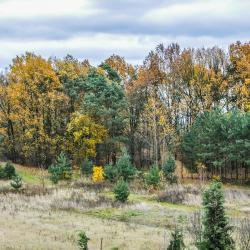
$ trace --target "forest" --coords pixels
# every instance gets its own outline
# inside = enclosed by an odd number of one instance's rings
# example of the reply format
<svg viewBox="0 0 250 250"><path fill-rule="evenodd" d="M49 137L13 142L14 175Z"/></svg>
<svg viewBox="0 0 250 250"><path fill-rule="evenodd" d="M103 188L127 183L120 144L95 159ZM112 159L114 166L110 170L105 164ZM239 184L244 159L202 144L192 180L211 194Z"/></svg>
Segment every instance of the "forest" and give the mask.
<svg viewBox="0 0 250 250"><path fill-rule="evenodd" d="M160 44L148 54L141 65L131 65L121 56L113 54L98 65L91 65L87 59L81 60L67 54L64 58L46 58L30 52L15 57L0 77L0 249L90 250L250 250L250 191L249 187L250 151L250 43L235 42L226 50L215 46L211 48L183 48L174 43L166 46Z"/></svg>
<svg viewBox="0 0 250 250"><path fill-rule="evenodd" d="M98 166L115 165L125 148L137 170L148 170L153 164L161 168L170 156L179 161L191 174L200 173L208 179L215 175L228 181L235 180L247 181L250 164L250 43L235 42L229 46L228 51L217 47L207 48L182 48L177 44L164 45L160 44L147 55L142 65L135 66L127 63L122 56L112 55L97 66L91 66L88 60L79 60L70 55L62 59L56 58L45 59L33 53L16 56L9 67L0 75L0 151L2 159L25 165L48 168L62 152L79 168L90 161Z"/></svg>

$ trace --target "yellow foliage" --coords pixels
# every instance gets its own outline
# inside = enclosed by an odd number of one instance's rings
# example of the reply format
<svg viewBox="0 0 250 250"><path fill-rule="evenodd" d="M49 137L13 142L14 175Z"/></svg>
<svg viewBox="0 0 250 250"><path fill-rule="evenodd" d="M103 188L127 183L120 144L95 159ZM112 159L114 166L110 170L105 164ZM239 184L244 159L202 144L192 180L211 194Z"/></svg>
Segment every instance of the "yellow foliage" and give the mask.
<svg viewBox="0 0 250 250"><path fill-rule="evenodd" d="M39 163L44 162L52 156L58 148L59 142L63 139L56 136L61 129L60 125L64 123L65 117L64 113L67 102L67 97L61 91L62 86L50 62L42 58L31 53L27 53L14 59L7 76L8 80L8 85L1 87L0 99L2 103L0 110L0 122L9 126L8 130L4 135L4 142L13 154L18 150L18 154L28 161ZM11 136L7 133L11 132Z"/></svg>
<svg viewBox="0 0 250 250"><path fill-rule="evenodd" d="M105 138L106 138L107 134L107 130L103 126L96 123L87 115L80 114L76 112L67 127L67 133L68 137L67 144L67 148L73 155L74 159L76 163L81 161L89 157L94 157L96 154L96 145L102 143Z"/></svg>
<svg viewBox="0 0 250 250"><path fill-rule="evenodd" d="M92 178L93 182L100 182L104 180L103 169L103 167L99 166L94 166L93 169L93 173Z"/></svg>

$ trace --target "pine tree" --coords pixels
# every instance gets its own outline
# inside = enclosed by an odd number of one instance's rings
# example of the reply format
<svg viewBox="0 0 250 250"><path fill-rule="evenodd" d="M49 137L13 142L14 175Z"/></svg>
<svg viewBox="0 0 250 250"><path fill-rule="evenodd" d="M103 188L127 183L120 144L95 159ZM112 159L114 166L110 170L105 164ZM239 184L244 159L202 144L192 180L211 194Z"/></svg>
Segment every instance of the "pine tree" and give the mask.
<svg viewBox="0 0 250 250"><path fill-rule="evenodd" d="M133 179L136 173L136 169L135 168L131 162L130 156L127 152L126 149L123 149L123 154L122 156L118 161L116 165L118 172L119 177L122 177L124 181L128 181L132 179Z"/></svg>
<svg viewBox="0 0 250 250"><path fill-rule="evenodd" d="M57 158L54 164L51 165L48 170L51 175L50 177L51 181L55 184L60 180L65 179L71 179L72 175L72 167L71 162L62 151L59 156Z"/></svg>
<svg viewBox="0 0 250 250"><path fill-rule="evenodd" d="M162 171L163 169L163 173L166 179L167 180L171 183L176 182L177 180L175 175L174 175L176 168L176 164L175 159L171 156L170 156L163 166Z"/></svg>
<svg viewBox="0 0 250 250"><path fill-rule="evenodd" d="M91 240L87 237L85 232L81 231L78 236L79 236L78 243L79 248L82 250L86 250L90 249L88 247L88 241Z"/></svg>
<svg viewBox="0 0 250 250"><path fill-rule="evenodd" d="M204 191L203 198L204 214L203 223L202 240L201 244L197 247L201 250L230 250L234 249L234 242L230 234L231 229L232 229L229 225L228 220L225 214L224 201L224 197L221 183L217 181L213 181L208 188Z"/></svg>
<svg viewBox="0 0 250 250"><path fill-rule="evenodd" d="M185 247L183 239L183 234L181 229L180 231L180 229L176 227L174 231L173 233L172 231L171 237L172 237L169 245L167 249L168 250L181 250L185 248Z"/></svg>
<svg viewBox="0 0 250 250"><path fill-rule="evenodd" d="M10 183L13 188L17 190L22 187L22 178L18 175L14 175L16 176L13 176L11 183Z"/></svg>

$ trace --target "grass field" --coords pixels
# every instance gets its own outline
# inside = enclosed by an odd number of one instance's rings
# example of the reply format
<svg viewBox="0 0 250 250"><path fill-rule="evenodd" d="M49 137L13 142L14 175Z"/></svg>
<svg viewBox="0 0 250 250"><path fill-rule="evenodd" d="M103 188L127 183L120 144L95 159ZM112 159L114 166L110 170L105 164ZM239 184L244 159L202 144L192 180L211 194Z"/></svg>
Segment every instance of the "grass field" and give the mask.
<svg viewBox="0 0 250 250"><path fill-rule="evenodd" d="M131 184L131 193L128 203L122 205L115 202L112 192L112 187L108 182L100 185L93 184L88 178L82 179L76 178L70 183L62 183L54 187L48 179L45 172L22 166L16 166L17 171L23 178L25 184L23 190L17 192L11 189L8 181L0 181L0 249L23 249L27 250L44 249L77 249L77 235L80 230L84 230L90 239L89 246L91 250L100 249L101 239L104 250L125 249L150 249L154 250L165 249L169 241L170 234L176 223L181 220L185 231L185 242L189 250L195 248L191 243L195 236L192 232L192 224L195 216L201 208L201 192L205 184L184 184L173 187L166 187L167 195L161 191L147 190L138 186L136 182ZM242 187L225 185L225 195L227 212L231 222L237 228L244 219L250 220L250 188ZM235 230L234 237L237 241L240 230ZM236 247L240 248L240 241Z"/></svg>

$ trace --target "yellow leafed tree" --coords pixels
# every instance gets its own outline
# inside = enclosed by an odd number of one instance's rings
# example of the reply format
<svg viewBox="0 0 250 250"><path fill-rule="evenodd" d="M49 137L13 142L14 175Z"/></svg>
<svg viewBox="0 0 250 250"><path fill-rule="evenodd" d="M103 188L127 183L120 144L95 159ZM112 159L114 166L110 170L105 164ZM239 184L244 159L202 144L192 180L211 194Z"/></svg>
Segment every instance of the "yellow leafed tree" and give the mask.
<svg viewBox="0 0 250 250"><path fill-rule="evenodd" d="M60 150L61 141L63 140L63 130L66 125L64 122L64 109L67 99L61 91L61 85L50 63L41 57L30 53L14 59L8 75L8 83L4 90L7 109L7 113L1 108L1 123L5 125L4 142L15 155L21 161L37 165L50 163L52 159Z"/></svg>
<svg viewBox="0 0 250 250"><path fill-rule="evenodd" d="M70 151L72 155L75 162L79 163L88 158L89 157L96 157L96 146L104 141L107 135L107 131L104 126L100 125L96 123L87 115L75 113L67 127L67 146L66 150Z"/></svg>

